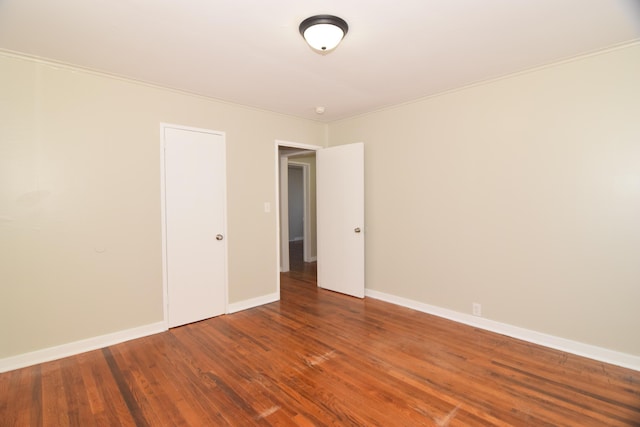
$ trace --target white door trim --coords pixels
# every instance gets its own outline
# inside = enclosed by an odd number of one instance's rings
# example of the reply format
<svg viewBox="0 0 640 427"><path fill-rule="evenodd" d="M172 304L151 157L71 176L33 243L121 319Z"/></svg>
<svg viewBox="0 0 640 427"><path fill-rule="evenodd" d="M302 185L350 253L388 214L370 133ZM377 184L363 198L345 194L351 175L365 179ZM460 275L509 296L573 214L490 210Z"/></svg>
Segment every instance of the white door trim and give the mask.
<svg viewBox="0 0 640 427"><path fill-rule="evenodd" d="M160 187L161 209L162 258L163 303L163 322L166 329L169 329L168 306L168 286L167 253L167 231L166 208L165 163L165 148L166 144L165 135L165 129L169 128L174 129L207 133L221 135L226 143L226 136L225 132L217 131L206 129L179 125L167 123L160 123L160 163L161 183ZM228 314L228 268L225 267L224 276L224 302L225 308L224 312ZM228 239L226 209L225 207L223 218L224 251L228 255ZM226 207L227 201L227 190L226 173L223 178L224 182L224 202ZM228 264L228 256L226 257L226 261Z"/></svg>
<svg viewBox="0 0 640 427"><path fill-rule="evenodd" d="M280 190L282 177L281 172L281 157L279 151L280 147L291 148L311 151L315 151L325 148L320 146L280 140L275 140L275 171L276 209L275 221L276 225L276 233L277 237L276 242L276 272L277 294L280 295L280 275L282 263L281 262L284 256L281 252L282 247L281 243L282 239L282 233L286 227L281 227L281 216L283 209L281 206L282 202L280 197L281 189ZM288 228L286 231L287 242L288 240ZM288 246L286 250L288 258Z"/></svg>

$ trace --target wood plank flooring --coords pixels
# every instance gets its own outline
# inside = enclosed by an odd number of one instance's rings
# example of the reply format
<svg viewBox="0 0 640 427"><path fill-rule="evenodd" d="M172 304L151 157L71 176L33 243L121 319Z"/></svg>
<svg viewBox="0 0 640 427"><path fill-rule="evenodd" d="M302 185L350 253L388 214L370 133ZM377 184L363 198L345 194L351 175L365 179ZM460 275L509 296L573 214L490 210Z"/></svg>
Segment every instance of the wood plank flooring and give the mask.
<svg viewBox="0 0 640 427"><path fill-rule="evenodd" d="M0 426L284 426L640 426L640 373L552 350L371 299L360 300L318 289L298 273L282 275L280 302L180 327L163 333L52 362L0 374Z"/></svg>

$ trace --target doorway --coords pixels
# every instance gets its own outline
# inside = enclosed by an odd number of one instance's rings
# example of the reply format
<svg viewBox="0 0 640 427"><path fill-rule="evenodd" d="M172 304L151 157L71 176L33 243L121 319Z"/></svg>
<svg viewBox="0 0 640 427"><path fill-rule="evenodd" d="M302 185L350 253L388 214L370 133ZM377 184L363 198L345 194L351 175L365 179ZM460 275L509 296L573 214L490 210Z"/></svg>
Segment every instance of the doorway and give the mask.
<svg viewBox="0 0 640 427"><path fill-rule="evenodd" d="M361 142L326 148L276 140L275 147L276 192L277 208L276 220L277 236L277 293L281 294L280 281L281 275L290 271L288 201L288 167L290 161L300 161L302 156L313 154L316 161L317 169L315 174L317 191L316 216L317 230L315 237L318 264L313 282L318 287L360 298L364 297L365 290L364 273L364 146Z"/></svg>
<svg viewBox="0 0 640 427"><path fill-rule="evenodd" d="M302 165L296 164L289 162L288 167L288 206L289 250L289 269L292 271L298 271L303 268L305 235L304 231L305 221L305 203L308 196L305 186L305 181L306 175Z"/></svg>
<svg viewBox="0 0 640 427"><path fill-rule="evenodd" d="M316 263L317 258L316 229L315 162L315 152L305 152L288 157L288 188L286 193L288 198L288 252L289 268L287 274L294 278L316 285L317 268Z"/></svg>
<svg viewBox="0 0 640 427"><path fill-rule="evenodd" d="M316 208L315 191L315 153L320 147L295 143L276 141L277 168L278 182L277 190L279 237L278 251L279 257L278 291L280 284L280 274L284 274L316 285L316 242L317 238L315 212Z"/></svg>

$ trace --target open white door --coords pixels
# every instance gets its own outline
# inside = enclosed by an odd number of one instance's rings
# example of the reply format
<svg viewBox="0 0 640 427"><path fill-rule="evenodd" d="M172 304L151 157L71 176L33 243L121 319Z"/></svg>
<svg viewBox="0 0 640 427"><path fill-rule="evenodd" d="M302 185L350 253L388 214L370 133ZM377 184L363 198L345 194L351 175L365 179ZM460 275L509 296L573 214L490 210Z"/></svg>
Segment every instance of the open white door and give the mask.
<svg viewBox="0 0 640 427"><path fill-rule="evenodd" d="M364 297L365 282L364 272L364 143L356 143L323 149L316 152L317 242L317 276L318 286L323 288L361 298Z"/></svg>
<svg viewBox="0 0 640 427"><path fill-rule="evenodd" d="M169 328L224 314L226 308L226 256L225 223L226 196L225 147L224 135L220 133L163 126L163 175L165 219L165 272L168 304L167 315Z"/></svg>

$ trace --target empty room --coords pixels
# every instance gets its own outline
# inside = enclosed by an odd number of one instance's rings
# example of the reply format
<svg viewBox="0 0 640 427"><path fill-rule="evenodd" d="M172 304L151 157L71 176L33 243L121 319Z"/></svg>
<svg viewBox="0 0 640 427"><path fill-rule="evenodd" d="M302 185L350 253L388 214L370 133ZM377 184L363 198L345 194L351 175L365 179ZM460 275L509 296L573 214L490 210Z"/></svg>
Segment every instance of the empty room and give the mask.
<svg viewBox="0 0 640 427"><path fill-rule="evenodd" d="M636 0L420 0L391 2L303 1L0 0L0 426L325 426L640 426L640 2Z"/></svg>

